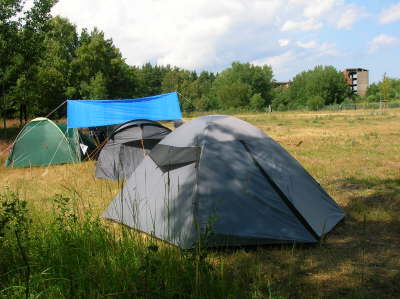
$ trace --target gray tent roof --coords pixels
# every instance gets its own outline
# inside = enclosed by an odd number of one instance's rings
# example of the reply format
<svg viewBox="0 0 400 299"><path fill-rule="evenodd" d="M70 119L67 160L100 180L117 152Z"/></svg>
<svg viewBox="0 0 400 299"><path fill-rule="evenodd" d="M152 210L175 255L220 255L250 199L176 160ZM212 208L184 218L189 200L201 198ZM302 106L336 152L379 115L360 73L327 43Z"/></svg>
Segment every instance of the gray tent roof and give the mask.
<svg viewBox="0 0 400 299"><path fill-rule="evenodd" d="M102 149L100 153L97 161L95 174L97 178L104 178L114 180L120 180L127 179L148 153L159 141L172 131L156 122L145 120L134 120L123 124L115 129L111 134L107 142Z"/></svg>
<svg viewBox="0 0 400 299"><path fill-rule="evenodd" d="M114 130L109 137L114 143L121 142L121 143L139 140L154 139L160 140L161 139L171 132L171 130L157 122L148 120L132 120L121 125Z"/></svg>
<svg viewBox="0 0 400 299"><path fill-rule="evenodd" d="M191 248L202 232L211 227L213 233L209 241L209 246L257 244L281 242L317 242L322 235L328 232L344 217L344 213L336 203L293 157L287 151L257 128L244 121L228 116L215 115L197 118L181 126L162 140L141 163L132 174L120 193L103 214L105 218L111 219L153 235L183 248Z"/></svg>

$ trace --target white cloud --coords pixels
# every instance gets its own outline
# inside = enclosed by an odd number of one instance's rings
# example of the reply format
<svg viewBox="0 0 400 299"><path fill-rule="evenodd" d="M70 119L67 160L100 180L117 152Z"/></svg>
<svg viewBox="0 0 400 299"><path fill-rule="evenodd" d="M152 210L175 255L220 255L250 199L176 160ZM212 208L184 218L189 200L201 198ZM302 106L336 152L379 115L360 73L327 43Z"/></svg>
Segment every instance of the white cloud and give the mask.
<svg viewBox="0 0 400 299"><path fill-rule="evenodd" d="M338 0L319 0L317 1L306 1L307 5L304 9L303 15L306 17L319 17L324 15L331 11L336 6L342 3L344 1Z"/></svg>
<svg viewBox="0 0 400 299"><path fill-rule="evenodd" d="M267 57L257 60L256 60L251 63L258 65L269 65L274 69L278 69L287 68L289 64L295 61L296 57L296 53L291 50L290 50L278 55Z"/></svg>
<svg viewBox="0 0 400 299"><path fill-rule="evenodd" d="M313 40L312 40L308 42L298 42L296 43L299 47L307 49L315 48L317 46L317 42Z"/></svg>
<svg viewBox="0 0 400 299"><path fill-rule="evenodd" d="M393 22L400 21L400 1L399 3L391 5L383 10L382 11L379 19L382 24L392 23Z"/></svg>
<svg viewBox="0 0 400 299"><path fill-rule="evenodd" d="M316 22L313 18L309 18L309 19L298 21L289 20L285 22L281 28L282 33L283 32L294 31L308 31L317 30L321 28L323 24Z"/></svg>
<svg viewBox="0 0 400 299"><path fill-rule="evenodd" d="M378 49L388 47L396 44L400 41L397 38L389 35L384 34L380 34L372 39L370 43L369 51L372 53L372 52L376 52Z"/></svg>
<svg viewBox="0 0 400 299"><path fill-rule="evenodd" d="M331 64L331 61L327 62L326 58L340 55L334 43L321 43L313 40L305 43L296 42L297 48L294 47L283 52L275 55L265 57L252 61L253 64L260 65L269 65L273 68L274 73L278 74L281 79L283 75L284 80L290 79L294 74L304 70L311 69L315 66L321 64Z"/></svg>
<svg viewBox="0 0 400 299"><path fill-rule="evenodd" d="M70 0L68 1L61 1L53 8L53 15L60 14L67 17L74 23L78 24L79 29L85 27L92 29L96 26L105 32L106 36L112 38L130 64L142 64L149 61L161 64L170 64L191 69L207 68L211 65L226 63L221 55L221 40L235 34L238 41L256 35L258 28L272 28L275 17L284 3L279 0L246 2L239 0L223 0L219 1L197 0L183 2L178 0L149 1L109 0ZM247 35L241 34L241 30L246 31Z"/></svg>
<svg viewBox="0 0 400 299"><path fill-rule="evenodd" d="M258 57L265 57L257 62L266 60L273 65L286 65L285 69L295 69L296 59L309 59L318 58L337 55L339 51L332 42L334 36L323 36L328 43L317 42L319 30L325 26L348 28L360 18L348 12L347 23L343 21L338 23L339 16L352 8L354 12L359 6L345 4L349 0L222 0L218 1L206 0L193 0L189 1L175 0L62 0L57 3L53 10L53 15L59 14L70 19L79 29L86 28L90 30L97 27L104 32L107 38L112 38L115 45L119 48L129 64L138 65L148 62L160 64L169 64L187 69L219 71L235 60L248 62Z"/></svg>
<svg viewBox="0 0 400 299"><path fill-rule="evenodd" d="M303 16L308 18L309 17L320 17L324 15L333 9L337 6L342 4L344 0L289 0L287 5L293 7L293 6L297 7L302 10L301 11Z"/></svg>
<svg viewBox="0 0 400 299"><path fill-rule="evenodd" d="M337 28L342 29L351 29L353 24L359 20L368 16L368 15L365 10L365 9L359 7L353 4L346 6L343 11L339 14L338 19L336 26Z"/></svg>
<svg viewBox="0 0 400 299"><path fill-rule="evenodd" d="M335 25L339 29L351 29L352 25L359 20L368 16L368 14L365 8L359 5L353 4L348 4L343 0L289 0L289 5L297 6L302 10L302 14L310 23L310 20L315 20L322 22L329 23ZM320 29L321 25L320 27L315 29ZM296 26L291 26L294 28Z"/></svg>
<svg viewBox="0 0 400 299"><path fill-rule="evenodd" d="M319 43L314 40L312 40L308 42L296 42L296 45L300 47L301 48L309 50L314 50L312 54L320 56L323 55L331 55L335 56L340 54L339 53L334 43Z"/></svg>
<svg viewBox="0 0 400 299"><path fill-rule="evenodd" d="M336 56L340 55L340 52L336 49L336 45L333 43L323 43L319 46L318 51L319 49L319 55L325 55Z"/></svg>
<svg viewBox="0 0 400 299"><path fill-rule="evenodd" d="M281 39L279 40L278 41L278 42L281 47L285 47L289 45L290 44L290 40L285 39Z"/></svg>

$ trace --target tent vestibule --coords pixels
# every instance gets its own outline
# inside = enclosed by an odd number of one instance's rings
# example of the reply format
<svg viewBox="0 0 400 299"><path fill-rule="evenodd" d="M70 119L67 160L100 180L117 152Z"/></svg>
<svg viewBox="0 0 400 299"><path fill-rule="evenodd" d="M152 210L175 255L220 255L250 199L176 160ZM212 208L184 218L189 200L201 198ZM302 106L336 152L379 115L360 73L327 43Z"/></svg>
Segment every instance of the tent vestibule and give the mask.
<svg viewBox="0 0 400 299"><path fill-rule="evenodd" d="M134 120L123 124L114 130L108 138L108 140L100 152L96 166L96 177L114 180L123 180L129 178L132 173L149 152L157 143L172 131L156 122L145 120Z"/></svg>

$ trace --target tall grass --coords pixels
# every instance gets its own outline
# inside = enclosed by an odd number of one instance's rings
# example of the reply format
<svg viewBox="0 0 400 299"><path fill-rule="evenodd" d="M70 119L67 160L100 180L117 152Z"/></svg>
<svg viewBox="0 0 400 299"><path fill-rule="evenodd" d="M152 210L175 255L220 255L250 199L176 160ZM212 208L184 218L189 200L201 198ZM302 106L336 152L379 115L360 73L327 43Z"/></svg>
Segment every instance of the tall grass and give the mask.
<svg viewBox="0 0 400 299"><path fill-rule="evenodd" d="M88 213L81 217L76 214L71 199L58 195L52 199L55 207L51 220L47 223L32 222L29 206L14 193L6 192L1 195L3 205L0 216L1 221L0 276L0 298L158 298L245 298L250 296L247 288L240 288L238 281L224 279L226 275L222 262L215 266L207 260L207 253L200 250L181 251L174 247L154 241L150 238L144 238L139 234L126 228L119 232L108 229L99 218ZM259 293L259 298L263 297L264 293Z"/></svg>

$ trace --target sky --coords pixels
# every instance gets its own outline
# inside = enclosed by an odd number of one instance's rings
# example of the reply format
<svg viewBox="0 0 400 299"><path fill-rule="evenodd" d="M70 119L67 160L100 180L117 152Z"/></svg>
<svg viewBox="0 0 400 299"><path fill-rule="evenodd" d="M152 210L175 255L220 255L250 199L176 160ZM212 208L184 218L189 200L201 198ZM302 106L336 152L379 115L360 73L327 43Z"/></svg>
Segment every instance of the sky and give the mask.
<svg viewBox="0 0 400 299"><path fill-rule="evenodd" d="M163 65L169 64L190 70L219 72L228 67L233 61L248 62L258 65L271 65L276 81L288 81L301 71L312 69L317 65L332 65L339 70L347 68L364 68L369 70L370 83L381 81L385 72L388 77L400 78L400 0L150 0L59 0L51 12L53 16L59 15L67 18L76 25L79 32L83 27L91 30L96 27L104 32L106 37L112 39L129 65L141 65L147 62Z"/></svg>

